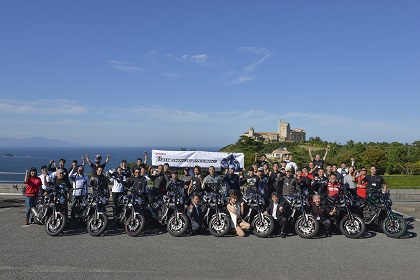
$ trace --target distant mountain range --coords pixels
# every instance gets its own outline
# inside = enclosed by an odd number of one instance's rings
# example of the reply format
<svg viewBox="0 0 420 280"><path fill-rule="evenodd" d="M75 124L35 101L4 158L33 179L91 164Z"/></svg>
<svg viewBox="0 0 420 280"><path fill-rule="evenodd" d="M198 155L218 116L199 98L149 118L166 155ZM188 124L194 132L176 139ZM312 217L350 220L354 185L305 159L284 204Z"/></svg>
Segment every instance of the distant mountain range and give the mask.
<svg viewBox="0 0 420 280"><path fill-rule="evenodd" d="M74 143L67 141L55 139L50 139L39 137L35 137L20 139L10 138L0 137L0 147L62 147L67 146L65 147L74 146L80 146L80 144Z"/></svg>

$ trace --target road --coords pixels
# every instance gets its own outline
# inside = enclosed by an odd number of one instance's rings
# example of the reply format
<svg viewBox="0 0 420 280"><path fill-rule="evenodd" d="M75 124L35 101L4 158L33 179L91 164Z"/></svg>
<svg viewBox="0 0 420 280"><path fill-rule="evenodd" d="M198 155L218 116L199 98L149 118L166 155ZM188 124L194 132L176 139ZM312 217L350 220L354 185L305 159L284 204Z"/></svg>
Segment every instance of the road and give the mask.
<svg viewBox="0 0 420 280"><path fill-rule="evenodd" d="M413 218L409 218L408 234L400 239L387 238L379 229L370 228L366 237L357 240L349 239L337 232L332 237L307 240L291 235L284 239L277 237L262 239L252 235L241 238L233 235L219 238L208 235L198 235L176 238L171 236L163 229L156 227L150 227L139 237L130 237L121 229L108 228L105 236L93 237L86 233L86 229L75 221L70 222L68 228L62 236L51 237L46 234L44 226L36 225L24 226L24 207L21 202L0 205L0 230L1 234L0 279L166 279L420 279L420 240L418 236L420 223Z"/></svg>

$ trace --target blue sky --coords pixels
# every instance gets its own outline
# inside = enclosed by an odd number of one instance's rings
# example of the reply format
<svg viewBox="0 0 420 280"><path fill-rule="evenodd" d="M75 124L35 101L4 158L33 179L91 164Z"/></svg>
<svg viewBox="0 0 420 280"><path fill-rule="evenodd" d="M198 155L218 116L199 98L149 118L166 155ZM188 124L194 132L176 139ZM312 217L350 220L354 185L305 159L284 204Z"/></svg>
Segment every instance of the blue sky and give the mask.
<svg viewBox="0 0 420 280"><path fill-rule="evenodd" d="M301 128L307 130L307 138L318 136L327 141L345 143L349 140L368 142L396 142L410 143L420 139L419 121L420 79L420 1L337 1L82 1L5 1L0 1L0 112L1 136L14 138L41 137L59 139L87 145L120 146L138 146L221 147L237 141L238 137L252 126L257 131L277 131L277 119L289 122L292 128Z"/></svg>

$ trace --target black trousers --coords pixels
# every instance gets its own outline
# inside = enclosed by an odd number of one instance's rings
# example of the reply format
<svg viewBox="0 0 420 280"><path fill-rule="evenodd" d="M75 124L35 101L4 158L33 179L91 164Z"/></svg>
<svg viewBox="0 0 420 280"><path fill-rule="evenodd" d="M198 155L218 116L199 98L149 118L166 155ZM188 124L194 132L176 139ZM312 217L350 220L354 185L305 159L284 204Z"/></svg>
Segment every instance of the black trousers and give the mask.
<svg viewBox="0 0 420 280"><path fill-rule="evenodd" d="M281 233L285 233L285 231L287 223L287 218L283 216L281 216L281 218L280 216L278 220L274 219L276 223L275 225L276 225L277 230L281 231L279 232Z"/></svg>
<svg viewBox="0 0 420 280"><path fill-rule="evenodd" d="M118 218L120 206L118 205L118 201L120 197L124 195L124 193L122 192L112 192L113 208L113 212L114 220L115 220L117 216Z"/></svg>

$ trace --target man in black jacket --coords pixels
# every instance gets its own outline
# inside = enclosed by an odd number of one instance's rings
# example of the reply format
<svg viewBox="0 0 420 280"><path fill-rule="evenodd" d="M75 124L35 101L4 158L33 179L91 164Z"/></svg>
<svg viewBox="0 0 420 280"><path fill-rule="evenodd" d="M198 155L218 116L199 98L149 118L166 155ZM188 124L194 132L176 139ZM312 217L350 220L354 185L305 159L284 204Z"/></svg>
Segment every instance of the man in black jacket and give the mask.
<svg viewBox="0 0 420 280"><path fill-rule="evenodd" d="M157 169L152 174L152 166L149 167L149 177L150 179L153 183L153 188L149 189L149 202L151 203L155 201L156 197L162 197L165 193L166 195L166 190L167 180L163 169L163 165L159 165Z"/></svg>
<svg viewBox="0 0 420 280"><path fill-rule="evenodd" d="M194 195L192 199L188 209L187 210L187 216L190 218L191 222L191 226L193 233L198 231L202 228L203 220L203 212L201 208L200 201L200 199L198 195Z"/></svg>
<svg viewBox="0 0 420 280"><path fill-rule="evenodd" d="M272 216L277 223L278 226L280 226L280 236L283 238L287 237L286 236L285 231L285 227L287 222L287 218L285 216L284 206L284 202L283 201L279 202L279 198L276 192L273 192L271 197L271 201L269 205L264 213L265 216Z"/></svg>
<svg viewBox="0 0 420 280"><path fill-rule="evenodd" d="M321 200L320 195L317 194L313 196L313 202L315 202L311 205L312 211L312 215L317 219L319 223L324 225L325 229L325 236L327 237L331 237L330 230L331 222L330 217L334 215L336 213L336 209L330 210L328 206L326 205L321 204Z"/></svg>

